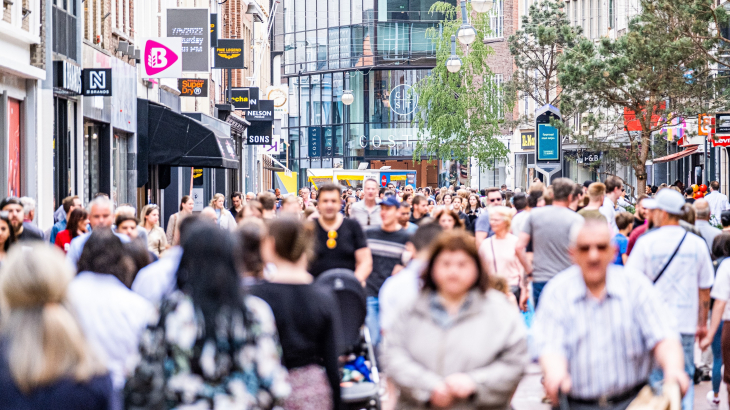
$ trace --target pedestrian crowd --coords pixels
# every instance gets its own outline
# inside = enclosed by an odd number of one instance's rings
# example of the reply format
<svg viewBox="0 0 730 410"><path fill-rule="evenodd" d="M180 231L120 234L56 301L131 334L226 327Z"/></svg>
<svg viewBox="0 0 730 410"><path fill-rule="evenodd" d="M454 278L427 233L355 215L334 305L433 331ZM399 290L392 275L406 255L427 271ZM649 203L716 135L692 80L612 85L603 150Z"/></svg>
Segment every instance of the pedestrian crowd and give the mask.
<svg viewBox="0 0 730 410"><path fill-rule="evenodd" d="M705 378L713 380L708 402L717 407L721 381L730 382L730 369L721 371L730 356L730 258L730 204L714 180L703 190L685 186L648 187L645 195L631 199L621 178L610 176L601 182L556 179L548 186L536 179L528 189L398 186L367 179L355 188L329 183L285 195L278 190L225 196L219 193L198 213L190 196L181 198L178 212L166 217L157 205L116 205L103 193L84 206L78 196L66 197L54 215L58 221L45 233L36 226L33 199L9 197L0 202L0 409L345 409L362 398L356 409L507 409L530 361L537 361L542 369L546 400L564 410L624 410L643 390L681 392L683 410L693 409L695 383ZM695 357L695 347L706 352Z"/></svg>

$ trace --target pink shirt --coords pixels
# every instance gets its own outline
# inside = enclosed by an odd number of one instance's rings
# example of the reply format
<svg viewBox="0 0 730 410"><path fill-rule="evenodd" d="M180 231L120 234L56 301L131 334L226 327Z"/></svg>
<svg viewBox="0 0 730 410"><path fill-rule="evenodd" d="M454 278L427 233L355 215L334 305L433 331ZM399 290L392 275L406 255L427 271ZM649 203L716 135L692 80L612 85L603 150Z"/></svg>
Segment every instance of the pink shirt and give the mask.
<svg viewBox="0 0 730 410"><path fill-rule="evenodd" d="M510 233L503 239L497 239L495 235L484 240L479 249L479 254L488 270L494 275L504 277L507 281L510 287L519 286L524 269L517 256L515 249L518 239L516 235ZM496 256L496 265L495 262L495 254Z"/></svg>

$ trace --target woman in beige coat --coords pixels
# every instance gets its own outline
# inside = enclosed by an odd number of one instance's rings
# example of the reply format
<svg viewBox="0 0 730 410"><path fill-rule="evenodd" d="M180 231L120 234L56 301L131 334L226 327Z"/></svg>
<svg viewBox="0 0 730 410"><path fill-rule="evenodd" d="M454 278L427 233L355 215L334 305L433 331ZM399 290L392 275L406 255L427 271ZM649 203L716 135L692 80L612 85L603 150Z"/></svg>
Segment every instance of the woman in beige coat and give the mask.
<svg viewBox="0 0 730 410"><path fill-rule="evenodd" d="M489 278L479 258L473 237L461 231L444 232L436 241L427 269L423 277L423 290L414 304L401 312L395 325L384 336L382 363L386 373L400 390L397 409L449 408L454 409L506 410L528 363L526 331L518 310L506 299L505 295L491 288Z"/></svg>

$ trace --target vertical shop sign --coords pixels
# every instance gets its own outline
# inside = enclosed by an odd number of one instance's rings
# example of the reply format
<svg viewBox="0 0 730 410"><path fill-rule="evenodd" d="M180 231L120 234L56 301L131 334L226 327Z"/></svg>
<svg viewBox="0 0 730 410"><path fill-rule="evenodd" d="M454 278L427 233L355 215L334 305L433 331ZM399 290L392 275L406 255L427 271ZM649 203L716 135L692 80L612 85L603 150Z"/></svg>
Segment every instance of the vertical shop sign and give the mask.
<svg viewBox="0 0 730 410"><path fill-rule="evenodd" d="M167 37L179 37L182 41L182 70L193 72L208 72L210 67L209 60L209 42L210 38L209 31L210 22L209 11L207 8L172 8L167 10Z"/></svg>

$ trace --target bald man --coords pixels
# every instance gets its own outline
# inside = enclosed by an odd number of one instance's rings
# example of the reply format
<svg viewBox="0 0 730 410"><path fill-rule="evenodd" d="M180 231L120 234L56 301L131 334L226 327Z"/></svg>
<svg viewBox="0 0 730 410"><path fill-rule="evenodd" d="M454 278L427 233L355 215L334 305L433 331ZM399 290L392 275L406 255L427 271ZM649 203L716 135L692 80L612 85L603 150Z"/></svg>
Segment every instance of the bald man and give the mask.
<svg viewBox="0 0 730 410"><path fill-rule="evenodd" d="M721 234L721 230L711 225L709 222L711 215L711 210L709 202L705 198L696 199L693 205L696 213L696 220L695 225L699 230L703 238L706 242L711 252L712 252L712 245L715 238L716 237Z"/></svg>

